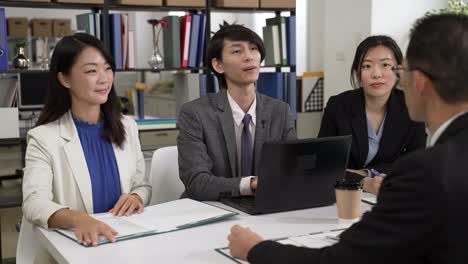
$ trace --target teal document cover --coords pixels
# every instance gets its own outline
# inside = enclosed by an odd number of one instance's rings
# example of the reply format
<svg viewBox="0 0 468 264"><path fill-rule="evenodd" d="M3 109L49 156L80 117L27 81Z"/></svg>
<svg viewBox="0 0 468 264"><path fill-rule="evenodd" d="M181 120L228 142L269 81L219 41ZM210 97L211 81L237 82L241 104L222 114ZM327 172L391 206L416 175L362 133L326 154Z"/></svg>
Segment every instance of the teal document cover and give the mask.
<svg viewBox="0 0 468 264"><path fill-rule="evenodd" d="M339 241L339 235L346 229L336 229L332 230L312 233L296 236L274 239L278 243L286 245L292 245L300 247L317 248L321 248L327 246L333 245ZM235 258L231 256L228 247L222 248L216 248L215 251L236 263L243 264L247 264L248 262Z"/></svg>
<svg viewBox="0 0 468 264"><path fill-rule="evenodd" d="M159 234L191 228L223 220L238 214L234 212L201 202L190 199L181 199L173 201L146 207L143 213L139 214L134 214L130 216L114 216L109 213L93 214L91 216L107 224L117 231L116 242L142 237ZM56 229L55 231L64 236L78 243L73 230L68 230ZM100 237L99 245L110 243L105 237Z"/></svg>

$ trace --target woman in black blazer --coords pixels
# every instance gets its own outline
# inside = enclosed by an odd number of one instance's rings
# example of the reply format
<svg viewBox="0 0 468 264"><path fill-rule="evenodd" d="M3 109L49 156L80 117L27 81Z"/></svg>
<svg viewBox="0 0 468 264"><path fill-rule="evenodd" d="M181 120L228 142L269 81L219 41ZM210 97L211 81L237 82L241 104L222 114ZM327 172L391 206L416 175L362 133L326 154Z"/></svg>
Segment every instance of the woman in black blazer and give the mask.
<svg viewBox="0 0 468 264"><path fill-rule="evenodd" d="M406 108L403 92L397 89L397 77L392 70L393 67L402 63L402 53L395 41L387 36L372 36L365 39L357 48L350 74L351 84L355 89L330 97L325 109L318 137L324 137L344 135L352 135L353 140L348 165L348 171L352 173L347 176L363 180L364 190L377 194L382 178L378 174L387 174L391 168L393 162L402 155L408 152L425 146L426 138L424 124L411 121ZM372 178L367 176L378 176Z"/></svg>

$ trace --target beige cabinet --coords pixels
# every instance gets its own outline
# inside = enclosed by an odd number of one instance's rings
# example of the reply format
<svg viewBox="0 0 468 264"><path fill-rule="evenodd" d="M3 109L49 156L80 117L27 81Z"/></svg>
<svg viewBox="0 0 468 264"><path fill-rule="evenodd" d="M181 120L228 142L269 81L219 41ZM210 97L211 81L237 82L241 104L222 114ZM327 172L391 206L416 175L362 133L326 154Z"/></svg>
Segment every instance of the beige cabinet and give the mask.
<svg viewBox="0 0 468 264"><path fill-rule="evenodd" d="M163 147L169 146L173 146L177 144L176 140L178 135L178 130L159 130L157 131L140 131L139 133L140 143L143 150L152 150Z"/></svg>
<svg viewBox="0 0 468 264"><path fill-rule="evenodd" d="M176 116L176 104L175 97L171 95L161 94L147 94L144 99L145 115L154 117L165 118L169 117L171 118Z"/></svg>

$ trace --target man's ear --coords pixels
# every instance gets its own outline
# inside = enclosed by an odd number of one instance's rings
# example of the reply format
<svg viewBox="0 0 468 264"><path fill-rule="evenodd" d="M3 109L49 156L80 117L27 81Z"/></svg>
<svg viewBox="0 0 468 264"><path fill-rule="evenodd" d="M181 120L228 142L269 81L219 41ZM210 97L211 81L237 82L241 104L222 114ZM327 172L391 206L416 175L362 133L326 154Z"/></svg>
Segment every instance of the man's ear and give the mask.
<svg viewBox="0 0 468 264"><path fill-rule="evenodd" d="M427 90L429 85L432 85L432 81L429 79L427 75L418 70L415 70L411 73L413 73L414 83L415 90L418 95L423 95Z"/></svg>
<svg viewBox="0 0 468 264"><path fill-rule="evenodd" d="M213 58L211 62L212 64L213 69L218 73L221 74L225 73L224 72L224 70L222 62L216 58Z"/></svg>
<svg viewBox="0 0 468 264"><path fill-rule="evenodd" d="M61 72L59 72L57 76L59 81L61 85L69 89L71 87L68 77L66 76Z"/></svg>

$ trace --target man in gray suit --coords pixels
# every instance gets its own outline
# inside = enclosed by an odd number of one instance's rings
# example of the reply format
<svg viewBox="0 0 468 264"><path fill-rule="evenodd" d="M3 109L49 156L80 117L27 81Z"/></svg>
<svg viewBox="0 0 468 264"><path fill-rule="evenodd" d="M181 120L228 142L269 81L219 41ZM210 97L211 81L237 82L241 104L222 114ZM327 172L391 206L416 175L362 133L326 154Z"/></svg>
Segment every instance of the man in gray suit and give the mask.
<svg viewBox="0 0 468 264"><path fill-rule="evenodd" d="M225 25L215 34L209 44L206 60L210 69L217 76L220 90L217 94L210 94L183 105L179 114L177 125L180 131L177 141L179 157L179 167L180 177L187 189L181 196L199 200L217 200L222 197L229 197L245 195L253 195L257 187L257 176L262 148L264 141L295 139L296 135L294 125L294 120L287 104L256 92L255 83L259 76L260 63L264 59L265 51L264 45L260 37L254 32L247 28L240 25Z"/></svg>

